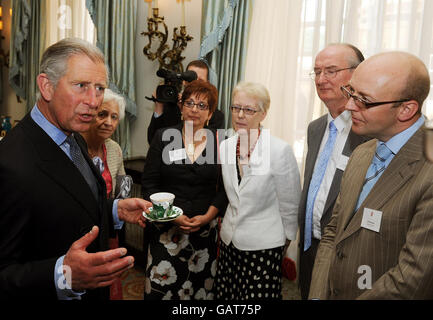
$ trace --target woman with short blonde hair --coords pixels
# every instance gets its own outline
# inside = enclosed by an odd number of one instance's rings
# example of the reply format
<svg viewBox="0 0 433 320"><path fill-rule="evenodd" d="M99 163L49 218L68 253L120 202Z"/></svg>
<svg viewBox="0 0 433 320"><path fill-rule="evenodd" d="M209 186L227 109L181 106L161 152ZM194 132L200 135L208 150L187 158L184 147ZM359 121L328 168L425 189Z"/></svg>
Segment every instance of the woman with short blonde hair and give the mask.
<svg viewBox="0 0 433 320"><path fill-rule="evenodd" d="M261 123L265 118L270 106L270 99L268 91L262 84L244 82L237 85L233 92L232 105L232 124L236 134L221 143L220 150L223 183L229 202L220 231L221 245L215 282L217 299L226 300L269 299L281 299L281 269L285 246L297 237L297 212L301 189L300 184L300 175L294 154L289 144L269 134L269 130L262 128Z"/></svg>

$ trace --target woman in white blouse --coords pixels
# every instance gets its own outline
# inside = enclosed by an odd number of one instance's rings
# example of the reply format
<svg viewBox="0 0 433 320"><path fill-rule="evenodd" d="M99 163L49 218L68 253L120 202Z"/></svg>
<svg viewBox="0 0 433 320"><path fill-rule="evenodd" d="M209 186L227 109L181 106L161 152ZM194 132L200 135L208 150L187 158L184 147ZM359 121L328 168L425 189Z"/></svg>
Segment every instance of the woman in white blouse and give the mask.
<svg viewBox="0 0 433 320"><path fill-rule="evenodd" d="M260 124L265 118L270 105L269 91L262 85L257 83L240 83L234 88L231 108L232 114L232 124L236 134L221 143L220 152L224 185L229 202L220 231L221 243L216 279L216 287L217 299L228 300L237 299L241 300L252 299L281 299L281 268L285 245L296 238L297 226L297 211L301 189L299 170L290 144L270 135L269 130L262 128Z"/></svg>

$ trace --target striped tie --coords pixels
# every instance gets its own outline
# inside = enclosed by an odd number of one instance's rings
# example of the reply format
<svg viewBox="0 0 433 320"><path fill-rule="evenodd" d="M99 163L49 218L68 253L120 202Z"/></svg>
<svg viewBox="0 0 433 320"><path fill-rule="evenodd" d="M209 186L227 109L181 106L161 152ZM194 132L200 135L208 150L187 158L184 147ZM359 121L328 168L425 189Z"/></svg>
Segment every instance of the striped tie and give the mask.
<svg viewBox="0 0 433 320"><path fill-rule="evenodd" d="M81 150L72 134L66 138L65 143L69 144L70 150L71 159L74 164L78 169L88 184L92 192L96 199L98 199L98 189L95 177L89 165L86 161L81 151Z"/></svg>
<svg viewBox="0 0 433 320"><path fill-rule="evenodd" d="M373 187L380 176L386 168L385 163L388 158L393 152L387 147L385 143L381 142L377 148L371 164L367 172L363 188L358 200L355 211L357 211Z"/></svg>

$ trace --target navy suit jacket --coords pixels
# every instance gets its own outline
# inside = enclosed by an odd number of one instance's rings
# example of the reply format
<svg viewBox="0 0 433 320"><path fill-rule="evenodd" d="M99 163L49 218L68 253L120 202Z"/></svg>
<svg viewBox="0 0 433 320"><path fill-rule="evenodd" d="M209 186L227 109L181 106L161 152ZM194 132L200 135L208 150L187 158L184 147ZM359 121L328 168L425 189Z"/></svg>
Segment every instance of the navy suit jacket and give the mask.
<svg viewBox="0 0 433 320"><path fill-rule="evenodd" d="M45 132L33 120L29 113L0 143L0 227L2 231L0 235L0 299L23 298L57 298L54 282L55 263L59 257L66 254L72 243L91 230L92 226L97 225L100 230L98 238L86 249L89 253L108 249L108 238L113 226L111 211L113 204L106 201L106 189L104 181L88 156L84 139L79 135L75 135L78 143L98 182L99 199L96 200L84 178L69 158ZM92 298L103 299L108 298L107 289L101 290L87 290L82 299Z"/></svg>

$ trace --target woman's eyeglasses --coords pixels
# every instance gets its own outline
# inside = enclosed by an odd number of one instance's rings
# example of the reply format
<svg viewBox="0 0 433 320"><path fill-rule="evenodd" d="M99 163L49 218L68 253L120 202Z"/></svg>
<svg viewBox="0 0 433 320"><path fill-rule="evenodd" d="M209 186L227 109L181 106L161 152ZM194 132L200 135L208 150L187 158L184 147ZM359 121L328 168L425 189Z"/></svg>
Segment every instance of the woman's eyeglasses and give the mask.
<svg viewBox="0 0 433 320"><path fill-rule="evenodd" d="M230 108L233 113L240 113L241 109L246 115L253 115L259 111L253 108L248 106L244 107L237 105L232 105Z"/></svg>
<svg viewBox="0 0 433 320"><path fill-rule="evenodd" d="M197 106L198 109L203 111L208 109L209 107L209 105L203 102L200 102L196 103L192 100L187 100L183 102L183 105L187 107L192 109L195 106Z"/></svg>

